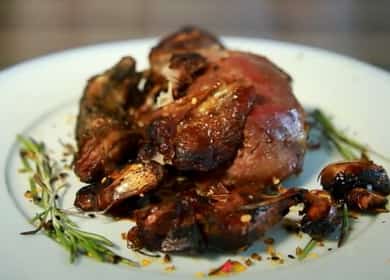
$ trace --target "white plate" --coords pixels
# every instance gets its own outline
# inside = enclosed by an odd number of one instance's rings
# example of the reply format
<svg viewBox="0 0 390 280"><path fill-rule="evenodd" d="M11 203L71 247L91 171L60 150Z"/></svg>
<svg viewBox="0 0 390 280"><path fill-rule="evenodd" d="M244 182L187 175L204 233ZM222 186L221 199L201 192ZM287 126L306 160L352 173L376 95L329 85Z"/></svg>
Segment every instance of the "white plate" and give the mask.
<svg viewBox="0 0 390 280"><path fill-rule="evenodd" d="M15 144L15 134L24 133L45 141L52 150L59 152L58 139L72 141L74 119L77 109L77 103L88 77L100 72L113 64L122 56L130 54L137 59L139 68L145 68L148 51L155 41L150 39L106 44L73 50L36 59L10 68L0 73L0 169L3 173L0 177L1 264L0 273L2 279L101 279L109 277L113 279L130 279L137 275L147 279L180 278L184 276L195 277L195 272L206 272L226 260L227 256L212 258L195 258L175 257L173 262L178 270L170 273L164 271L164 265L158 260L149 266L138 269L98 263L84 258L74 265L68 263L67 253L44 236L20 236L19 232L30 229L26 219L37 210L22 196L27 187L27 179L16 171L20 165ZM384 154L390 155L390 133L387 127L390 122L390 75L386 72L352 59L317 49L272 41L236 38L225 38L229 47L264 54L294 77L294 92L305 107L319 107L332 114L338 125ZM363 217L354 224L355 229L343 248L327 252L329 247L335 248L334 242L327 242L323 248L315 248L319 258L310 258L303 262L287 258L287 254L294 254L295 246L304 246L307 240L284 234L282 229L277 229L268 234L276 238L276 250L285 256L285 264L275 265L265 259L264 245L257 244L250 250L260 252L264 260L250 267L246 272L237 275L237 279L252 279L256 276L265 279L323 279L336 278L366 279L373 276L377 279L390 279L390 253L388 242L390 227L390 215L383 214L376 217ZM130 222L114 222L104 219L79 220L83 228L104 234L121 246L119 252L134 258L139 258L128 250L119 234L128 230ZM334 159L322 150L307 154L303 175L287 183L319 187L315 179L320 168L326 163ZM66 196L65 207L71 207L74 193L81 184L75 178L71 178L73 186ZM240 256L231 256L240 261L248 252Z"/></svg>

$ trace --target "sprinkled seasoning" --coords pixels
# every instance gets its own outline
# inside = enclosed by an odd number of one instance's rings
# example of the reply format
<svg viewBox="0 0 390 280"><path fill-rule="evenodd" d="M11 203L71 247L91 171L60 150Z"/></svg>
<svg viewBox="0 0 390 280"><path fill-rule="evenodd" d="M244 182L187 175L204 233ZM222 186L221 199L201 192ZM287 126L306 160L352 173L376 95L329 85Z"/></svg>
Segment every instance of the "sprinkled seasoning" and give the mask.
<svg viewBox="0 0 390 280"><path fill-rule="evenodd" d="M151 264L151 260L147 259L142 259L140 264L142 265L140 266L146 267L144 266L149 266Z"/></svg>
<svg viewBox="0 0 390 280"><path fill-rule="evenodd" d="M296 254L297 256L301 255L303 250L302 249L302 248L298 246L297 248L296 246Z"/></svg>
<svg viewBox="0 0 390 280"><path fill-rule="evenodd" d="M261 261L262 260L262 256L256 253L252 253L250 257L252 257L250 258L257 261Z"/></svg>
<svg viewBox="0 0 390 280"><path fill-rule="evenodd" d="M28 190L28 192L27 190L24 194L24 197L28 199L32 199L33 197L32 192Z"/></svg>
<svg viewBox="0 0 390 280"><path fill-rule="evenodd" d="M171 256L167 254L165 254L163 258L163 262L166 263L170 263L171 261Z"/></svg>
<svg viewBox="0 0 390 280"><path fill-rule="evenodd" d="M248 214L244 214L246 215L242 215L240 218L240 221L243 223L247 223L251 221L252 217L252 216Z"/></svg>
<svg viewBox="0 0 390 280"><path fill-rule="evenodd" d="M276 255L276 254L272 256L267 258L269 260L273 263L271 264L284 264L284 260L282 256L280 255Z"/></svg>
<svg viewBox="0 0 390 280"><path fill-rule="evenodd" d="M316 253L313 252L309 254L308 257L309 258L315 258L313 259L318 258L319 258L319 255Z"/></svg>
<svg viewBox="0 0 390 280"><path fill-rule="evenodd" d="M268 245L270 246L267 246L266 250L267 252L271 257L276 256L276 253L274 247L272 245Z"/></svg>
<svg viewBox="0 0 390 280"><path fill-rule="evenodd" d="M205 277L205 273L201 272L196 272L195 275L196 278L201 278Z"/></svg>
<svg viewBox="0 0 390 280"><path fill-rule="evenodd" d="M252 260L248 258L248 259L245 260L245 265L249 266L248 267L253 265L253 261Z"/></svg>
<svg viewBox="0 0 390 280"><path fill-rule="evenodd" d="M167 266L163 269L167 272L174 272L176 269L174 265L168 265L170 266Z"/></svg>

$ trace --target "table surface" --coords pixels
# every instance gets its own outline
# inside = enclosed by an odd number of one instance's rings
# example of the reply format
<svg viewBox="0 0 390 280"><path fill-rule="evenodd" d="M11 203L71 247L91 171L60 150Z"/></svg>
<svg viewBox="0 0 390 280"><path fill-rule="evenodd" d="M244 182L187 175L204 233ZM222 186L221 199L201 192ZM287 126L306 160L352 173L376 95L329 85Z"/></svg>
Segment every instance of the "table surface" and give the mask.
<svg viewBox="0 0 390 280"><path fill-rule="evenodd" d="M386 0L369 1L365 0L329 0L325 1L303 0L286 1L278 0L266 0L262 1L250 0L199 0L195 1L177 0L118 0L114 1L100 0L68 0L64 1L46 0L0 0L0 69L33 57L70 48L103 42L161 35L172 31L185 24L195 24L220 35L228 35L266 38L304 44L323 48L357 58L390 71L390 1Z"/></svg>

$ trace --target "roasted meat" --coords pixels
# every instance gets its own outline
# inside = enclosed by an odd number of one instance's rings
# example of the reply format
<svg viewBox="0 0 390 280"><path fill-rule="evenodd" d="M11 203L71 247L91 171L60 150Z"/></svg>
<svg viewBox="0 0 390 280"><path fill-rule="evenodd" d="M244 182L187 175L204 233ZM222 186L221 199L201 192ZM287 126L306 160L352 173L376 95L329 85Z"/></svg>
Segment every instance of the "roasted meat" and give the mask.
<svg viewBox="0 0 390 280"><path fill-rule="evenodd" d="M166 68L173 55L178 54L186 54L190 53L194 54L198 54L205 50L212 50L210 49L219 50L224 49L224 47L215 36L203 30L202 30L195 27L187 26L161 40L155 47L153 47L149 55L150 64L152 69L157 72L161 72L165 68Z"/></svg>
<svg viewBox="0 0 390 280"><path fill-rule="evenodd" d="M265 233L269 229L280 221L289 211L290 207L302 201L304 190L292 189L270 200L266 200L260 205L245 207L245 205L254 201L259 201L259 197L254 197L248 201L248 193L254 193L253 189L247 190L238 188L233 190L224 190L207 195L198 194L195 190L184 191L176 195L173 199L136 211L136 220L137 226L128 232L128 239L131 247L139 247L154 251L159 250L166 252L201 252L205 250L212 251L232 251L252 243Z"/></svg>
<svg viewBox="0 0 390 280"><path fill-rule="evenodd" d="M108 211L117 206L126 207L126 203L131 204L128 209L141 208L133 212L137 225L129 233L129 241L133 246L169 252L180 251L200 251L204 249L233 250L253 242L267 230L282 219L291 206L303 201L306 191L296 189L276 191L276 195L269 195L268 190L273 183L300 172L305 151L304 111L292 93L290 76L264 57L246 52L228 50L211 34L193 27L187 27L165 38L154 47L149 55L150 69L136 73L134 60L128 57L123 59L111 69L89 81L81 101L76 133L79 150L76 157L75 170L82 180L91 184L79 191L74 205L85 211Z"/></svg>
<svg viewBox="0 0 390 280"><path fill-rule="evenodd" d="M118 164L125 162L132 154L136 154L136 146L140 137L134 131L128 117L127 111L130 106L137 106L141 105L141 94L137 88L140 76L135 70L135 61L130 57L124 57L113 67L102 74L94 77L89 80L80 103L80 110L77 121L76 134L76 138L78 146L78 152L75 159L75 171L82 181L87 182L92 182L100 179L109 174L116 169Z"/></svg>
<svg viewBox="0 0 390 280"><path fill-rule="evenodd" d="M269 184L273 177L283 179L294 173L298 173L301 169L305 147L305 133L303 123L303 110L292 94L289 76L266 59L252 54L229 51L217 51L220 58L210 64L209 69L201 75L188 87L185 97L176 100L153 113L149 134L149 139L158 152L163 155L166 162L181 170L202 171L210 171L224 165L226 170L225 182L231 184ZM216 55L214 50L210 50L214 61Z"/></svg>

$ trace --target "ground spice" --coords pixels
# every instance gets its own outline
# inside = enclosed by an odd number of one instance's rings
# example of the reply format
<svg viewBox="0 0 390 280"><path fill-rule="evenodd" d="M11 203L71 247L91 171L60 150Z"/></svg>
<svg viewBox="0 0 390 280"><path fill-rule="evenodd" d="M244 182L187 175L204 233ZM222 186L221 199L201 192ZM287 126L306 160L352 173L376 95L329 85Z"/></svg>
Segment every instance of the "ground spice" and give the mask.
<svg viewBox="0 0 390 280"><path fill-rule="evenodd" d="M257 261L261 261L262 260L262 256L256 253L252 253L250 257L252 257L250 258Z"/></svg>
<svg viewBox="0 0 390 280"><path fill-rule="evenodd" d="M166 263L170 263L171 261L171 256L167 254L165 254L163 258L163 262Z"/></svg>

